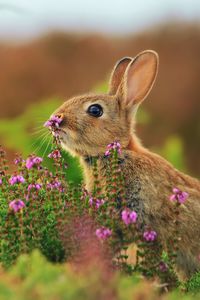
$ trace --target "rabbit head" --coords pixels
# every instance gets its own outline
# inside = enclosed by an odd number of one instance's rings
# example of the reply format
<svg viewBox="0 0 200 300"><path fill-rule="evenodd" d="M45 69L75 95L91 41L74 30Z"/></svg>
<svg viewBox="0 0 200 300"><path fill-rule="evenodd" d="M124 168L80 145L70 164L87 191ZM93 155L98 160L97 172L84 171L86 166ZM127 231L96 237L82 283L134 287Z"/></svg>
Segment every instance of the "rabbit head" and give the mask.
<svg viewBox="0 0 200 300"><path fill-rule="evenodd" d="M53 115L59 117L61 121L59 125L59 134L63 148L74 154L81 156L95 156L103 154L107 145L111 142L119 141L123 149L127 147L133 134L134 115L138 106L146 97L150 91L156 78L158 66L158 55L153 51L147 50L139 54L134 58L125 57L116 64L111 75L108 94L89 94L76 97L68 100L55 111Z"/></svg>

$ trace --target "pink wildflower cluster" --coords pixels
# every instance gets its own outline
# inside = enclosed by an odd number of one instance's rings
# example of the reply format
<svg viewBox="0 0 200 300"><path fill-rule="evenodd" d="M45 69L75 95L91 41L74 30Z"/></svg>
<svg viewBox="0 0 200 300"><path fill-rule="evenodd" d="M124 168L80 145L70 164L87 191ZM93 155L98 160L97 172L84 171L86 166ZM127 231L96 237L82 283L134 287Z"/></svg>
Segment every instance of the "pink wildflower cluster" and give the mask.
<svg viewBox="0 0 200 300"><path fill-rule="evenodd" d="M33 168L35 166L39 166L43 160L41 157L38 157L34 155L30 156L26 161L26 168L29 169Z"/></svg>
<svg viewBox="0 0 200 300"><path fill-rule="evenodd" d="M106 149L105 156L110 156L111 152L111 151L116 149L118 154L121 154L121 146L119 142L115 141L115 142L108 144Z"/></svg>
<svg viewBox="0 0 200 300"><path fill-rule="evenodd" d="M14 159L14 164L17 164L15 165L22 163L26 161L24 160L20 157L18 157Z"/></svg>
<svg viewBox="0 0 200 300"><path fill-rule="evenodd" d="M99 239L104 240L110 237L112 233L112 231L110 229L103 227L100 228L96 230L96 235Z"/></svg>
<svg viewBox="0 0 200 300"><path fill-rule="evenodd" d="M143 238L148 242L151 242L155 240L157 237L157 233L156 232L152 230L147 230L149 231L145 231L143 234Z"/></svg>
<svg viewBox="0 0 200 300"><path fill-rule="evenodd" d="M189 196L190 195L186 192L182 191L179 189L175 187L174 189L173 187L173 193L170 197L170 201L175 201L180 204L184 203L188 198Z"/></svg>
<svg viewBox="0 0 200 300"><path fill-rule="evenodd" d="M0 179L0 185L2 185L2 182L3 184L1 177Z"/></svg>
<svg viewBox="0 0 200 300"><path fill-rule="evenodd" d="M55 150L51 152L48 156L50 158L56 159L61 158L61 154L59 150Z"/></svg>
<svg viewBox="0 0 200 300"><path fill-rule="evenodd" d="M9 208L15 212L15 213L21 210L25 205L23 201L19 199L16 199L12 201L9 203Z"/></svg>
<svg viewBox="0 0 200 300"><path fill-rule="evenodd" d="M90 197L89 200L89 204L91 207L95 205L95 206L97 209L105 203L104 199L95 199L92 197Z"/></svg>
<svg viewBox="0 0 200 300"><path fill-rule="evenodd" d="M26 200L28 201L30 197L30 193L32 197L34 199L36 198L34 194L32 193L35 191L37 191L41 189L42 187L42 185L38 183L32 183L34 184L29 184L28 187L28 192L26 196Z"/></svg>
<svg viewBox="0 0 200 300"><path fill-rule="evenodd" d="M59 130L60 124L63 120L63 117L61 116L52 116L51 118L44 123L44 127L47 127L56 138L59 138L59 134L60 128Z"/></svg>
<svg viewBox="0 0 200 300"><path fill-rule="evenodd" d="M55 180L51 181L53 182L47 183L47 189L51 189L52 190L56 189L62 192L65 190L63 188L61 182L56 179Z"/></svg>
<svg viewBox="0 0 200 300"><path fill-rule="evenodd" d="M136 223L137 219L137 213L135 211L131 211L128 209L124 209L126 210L123 210L121 215L122 219L123 222L127 225L134 223Z"/></svg>
<svg viewBox="0 0 200 300"><path fill-rule="evenodd" d="M51 118L44 123L44 127L46 127L50 129L60 128L59 127L60 123L62 122L62 118L58 116L52 116Z"/></svg>
<svg viewBox="0 0 200 300"><path fill-rule="evenodd" d="M40 190L42 186L43 185L37 183L35 184L29 184L28 189L29 193L31 190Z"/></svg>
<svg viewBox="0 0 200 300"><path fill-rule="evenodd" d="M24 177L20 175L16 175L12 176L9 180L10 185L13 185L19 183L24 183L25 181Z"/></svg>

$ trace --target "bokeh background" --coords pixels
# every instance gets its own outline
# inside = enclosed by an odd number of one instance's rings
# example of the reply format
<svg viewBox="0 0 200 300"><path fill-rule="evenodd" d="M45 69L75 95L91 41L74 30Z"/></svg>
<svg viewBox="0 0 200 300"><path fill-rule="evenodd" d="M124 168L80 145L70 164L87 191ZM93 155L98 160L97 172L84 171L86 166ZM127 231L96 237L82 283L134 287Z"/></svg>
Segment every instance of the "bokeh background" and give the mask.
<svg viewBox="0 0 200 300"><path fill-rule="evenodd" d="M88 0L58 1L37 0L31 1L21 0L6 0L0 2L0 143L7 150L9 161L12 161L16 152L20 152L25 156L33 152L44 157L45 163L50 164L46 156L50 148L46 132L42 129L42 125L54 109L65 100L74 95L90 91L97 91L106 92L109 75L113 66L118 59L124 56L134 56L140 51L147 49L152 49L158 52L160 57L160 67L157 81L152 91L140 109L138 115L137 132L144 145L162 155L172 162L176 167L195 176L200 176L200 60L200 0L106 0L96 1ZM80 181L81 174L76 161L67 156L70 166L69 171L69 178L74 181Z"/></svg>

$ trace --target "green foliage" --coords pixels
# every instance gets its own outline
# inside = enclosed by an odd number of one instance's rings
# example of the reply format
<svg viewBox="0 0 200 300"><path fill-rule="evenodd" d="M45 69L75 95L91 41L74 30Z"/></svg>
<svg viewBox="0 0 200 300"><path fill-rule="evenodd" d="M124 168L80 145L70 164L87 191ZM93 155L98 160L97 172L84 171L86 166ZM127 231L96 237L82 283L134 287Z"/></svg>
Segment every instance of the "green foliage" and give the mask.
<svg viewBox="0 0 200 300"><path fill-rule="evenodd" d="M157 289L154 284L146 282L144 279L140 279L137 275L129 277L115 272L110 272L109 277L99 268L93 266L92 271L87 271L79 268L78 272L68 264L53 264L49 262L37 251L33 251L30 255L21 255L18 259L16 264L7 272L3 271L0 276L0 300L31 300L35 299L40 300L55 300L53 299L67 300L112 299L127 300L132 299L155 300L177 300L181 299L186 300L198 300L200 296L184 295L183 292L177 291L171 293L160 295L158 286Z"/></svg>
<svg viewBox="0 0 200 300"><path fill-rule="evenodd" d="M196 272L198 273L194 274L186 284L186 288L188 292L195 293L200 293L200 272Z"/></svg>
<svg viewBox="0 0 200 300"><path fill-rule="evenodd" d="M98 282L98 274L95 276L89 278L73 271L70 266L60 265L53 265L49 263L36 251L29 256L25 255L20 257L17 263L9 272L7 278L2 278L0 289L0 298L8 300L10 299L23 300L36 299L40 300L68 299L73 300L84 299L103 299L103 295L106 293L101 282ZM112 285L110 282L110 288L112 291Z"/></svg>
<svg viewBox="0 0 200 300"><path fill-rule="evenodd" d="M156 148L155 147L155 151L165 158L167 160L173 164L177 169L184 171L186 171L185 163L184 158L184 149L182 140L177 136L172 136L168 138L165 143L160 149Z"/></svg>
<svg viewBox="0 0 200 300"><path fill-rule="evenodd" d="M55 138L55 148L51 154L55 171L54 175L41 165L41 157L31 156L25 161L20 157L17 158L18 171L11 177L7 169L4 150L0 149L0 176L2 189L1 198L0 233L1 237L0 252L0 261L4 267L10 267L21 253L30 253L33 249L37 248L50 260L54 262L60 262L74 259L80 246L84 242L80 236L84 235L84 240L88 238L93 240L94 236L109 246L111 255L114 259L115 268L123 269L125 273L132 274L139 272L147 278L160 278L161 283L167 282L170 287L175 287L179 284L173 270L174 264L174 247L168 248L168 254L164 253L156 232L151 230L148 224L137 224L137 213L127 208L124 187L124 179L119 157L121 153L120 144L116 142L108 145L107 153L103 158L106 164L105 171L105 179L106 185L103 191L100 181L97 160L93 158L93 175L95 179L95 185L92 194L85 190L83 186L72 187L66 179L63 155ZM128 264L127 245L137 243L136 264ZM174 222L177 216L176 212L180 205L175 203ZM151 238L146 238L143 234L150 234ZM173 242L176 246L176 234ZM141 226L145 231L138 230ZM77 227L80 222L82 226ZM93 246L91 241L91 250Z"/></svg>

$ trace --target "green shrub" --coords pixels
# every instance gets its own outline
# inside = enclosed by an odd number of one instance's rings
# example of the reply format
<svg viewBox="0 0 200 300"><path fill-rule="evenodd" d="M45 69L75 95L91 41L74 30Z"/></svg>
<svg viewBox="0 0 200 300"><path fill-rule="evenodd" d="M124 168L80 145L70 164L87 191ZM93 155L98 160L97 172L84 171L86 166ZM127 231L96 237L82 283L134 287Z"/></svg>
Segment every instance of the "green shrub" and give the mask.
<svg viewBox="0 0 200 300"><path fill-rule="evenodd" d="M174 248L168 249L168 253L164 252L156 233L153 229L137 230L140 226L137 222L137 213L127 208L124 190L124 179L118 158L120 151L120 144L116 142L109 145L107 150L106 188L106 193L101 190L96 159L92 160L95 179L95 185L93 193L89 193L80 185L73 188L66 179L65 170L65 163L62 155L62 151L55 140L54 148L49 156L54 166L54 174L42 165L42 159L34 155L29 156L25 161L20 156L15 160L18 170L12 175L8 172L5 157L4 150L0 150L1 187L0 232L1 236L0 253L0 261L4 267L10 267L21 253L28 253L37 248L52 262L61 262L75 259L78 254L78 249L85 247L84 242L91 243L91 251L100 243L110 248L111 260L115 258L113 262L116 268L121 269L126 273L131 274L139 272L148 278L155 278L159 277L161 282L166 282L172 287L178 286L178 282L173 269L175 258L176 237L174 237ZM136 264L128 264L127 245L136 242L138 249L136 255ZM175 205L174 219L176 217L176 210L180 207Z"/></svg>
<svg viewBox="0 0 200 300"><path fill-rule="evenodd" d="M190 280L186 283L186 289L188 292L195 293L200 293L200 272L198 272L192 276Z"/></svg>

